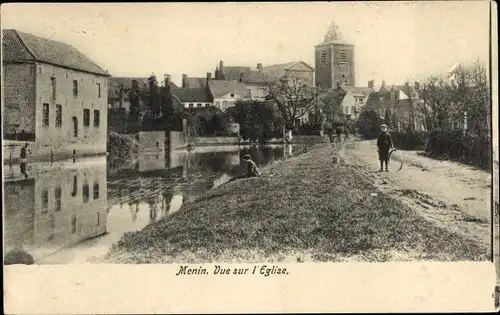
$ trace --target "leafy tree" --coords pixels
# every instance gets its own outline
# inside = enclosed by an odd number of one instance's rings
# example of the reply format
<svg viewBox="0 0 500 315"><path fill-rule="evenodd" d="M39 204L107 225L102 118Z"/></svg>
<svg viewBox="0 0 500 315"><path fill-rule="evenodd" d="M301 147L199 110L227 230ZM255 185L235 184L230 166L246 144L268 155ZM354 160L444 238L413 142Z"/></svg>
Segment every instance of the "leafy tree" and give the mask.
<svg viewBox="0 0 500 315"><path fill-rule="evenodd" d="M291 76L286 76L274 83L268 83L265 89L268 100L271 100L276 106L285 122L287 129L296 130L297 121L313 108L317 107L318 93L315 87L311 87L302 79Z"/></svg>
<svg viewBox="0 0 500 315"><path fill-rule="evenodd" d="M357 127L360 133L363 137L367 139L371 139L376 138L379 133L379 129L382 122L380 117L377 112L372 110L362 111L357 121Z"/></svg>

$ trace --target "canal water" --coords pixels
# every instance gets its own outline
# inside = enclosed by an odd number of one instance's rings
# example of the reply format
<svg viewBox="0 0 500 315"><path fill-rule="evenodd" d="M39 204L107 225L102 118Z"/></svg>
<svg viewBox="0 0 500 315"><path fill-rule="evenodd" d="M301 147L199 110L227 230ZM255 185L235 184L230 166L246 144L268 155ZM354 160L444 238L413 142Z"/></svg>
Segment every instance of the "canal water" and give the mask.
<svg viewBox="0 0 500 315"><path fill-rule="evenodd" d="M149 224L178 211L183 204L204 195L207 191L224 183L244 170L240 157L250 153L255 162L260 166L301 153L305 146L278 145L274 146L249 146L199 147L191 151L183 150L143 153L127 161L112 161L105 157L90 158L73 161L4 166L4 254L13 249L29 254L39 264L96 263L106 255L112 245L128 232L139 231Z"/></svg>

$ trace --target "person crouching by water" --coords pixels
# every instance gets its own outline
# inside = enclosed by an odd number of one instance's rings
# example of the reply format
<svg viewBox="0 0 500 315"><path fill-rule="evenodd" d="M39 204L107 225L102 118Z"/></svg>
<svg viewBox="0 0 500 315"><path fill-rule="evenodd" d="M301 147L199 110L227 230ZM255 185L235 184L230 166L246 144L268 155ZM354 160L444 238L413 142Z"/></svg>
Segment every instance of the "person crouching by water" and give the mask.
<svg viewBox="0 0 500 315"><path fill-rule="evenodd" d="M243 156L242 159L246 163L246 167L245 178L254 177L259 177L260 175L258 168L255 162L252 160L250 155L248 154L247 154Z"/></svg>
<svg viewBox="0 0 500 315"><path fill-rule="evenodd" d="M389 163L389 154L390 150L394 148L391 135L388 131L388 129L387 125L383 124L382 126L381 124L381 132L378 137L377 142L378 152L380 164L380 168L379 172L383 172L383 166L385 162L385 171L387 172L389 171L388 167Z"/></svg>

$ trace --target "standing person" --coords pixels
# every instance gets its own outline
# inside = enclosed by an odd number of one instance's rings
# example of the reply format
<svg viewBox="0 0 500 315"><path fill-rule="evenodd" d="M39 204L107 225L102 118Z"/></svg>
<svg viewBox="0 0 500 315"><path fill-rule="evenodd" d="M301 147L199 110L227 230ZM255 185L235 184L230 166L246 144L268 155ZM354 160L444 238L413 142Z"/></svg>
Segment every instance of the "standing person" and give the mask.
<svg viewBox="0 0 500 315"><path fill-rule="evenodd" d="M340 125L338 125L336 129L337 141L337 142L341 142L341 136L342 130Z"/></svg>
<svg viewBox="0 0 500 315"><path fill-rule="evenodd" d="M381 132L378 137L377 141L377 145L380 164L380 168L379 172L383 172L383 166L385 163L385 171L387 172L389 171L388 167L389 163L389 154L390 150L394 148L391 135L388 131L388 129L387 125L383 124L382 126L381 124Z"/></svg>
<svg viewBox="0 0 500 315"><path fill-rule="evenodd" d="M349 130L348 126L345 126L344 129L344 135L345 133L344 141L350 140L349 135Z"/></svg>
<svg viewBox="0 0 500 315"><path fill-rule="evenodd" d="M256 163L252 160L250 155L248 153L241 158L246 162L246 169L245 176L246 178L253 177L259 177L260 175Z"/></svg>

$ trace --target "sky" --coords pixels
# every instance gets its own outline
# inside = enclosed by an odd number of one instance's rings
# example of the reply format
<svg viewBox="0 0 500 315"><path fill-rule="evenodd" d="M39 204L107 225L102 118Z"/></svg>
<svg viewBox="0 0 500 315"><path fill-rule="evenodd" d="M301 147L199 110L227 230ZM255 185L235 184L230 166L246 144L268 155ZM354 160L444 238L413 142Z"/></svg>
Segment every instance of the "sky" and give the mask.
<svg viewBox="0 0 500 315"><path fill-rule="evenodd" d="M338 26L343 39L355 45L355 70L357 86L365 86L373 78L378 86L382 80L399 85L408 79L420 79L431 74L442 73L458 62L468 63L480 60L487 64L489 52L489 1L430 2L372 2L232 3L93 3L57 4L11 3L1 5L1 29L14 29L65 42L77 48L114 76L128 76L147 77L154 72L160 81L164 74L170 74L174 82L180 86L182 75L205 77L207 72L213 73L220 59L227 65L234 65L256 67L257 63L267 65L302 60L314 67L314 46L322 41L330 23L334 21Z"/></svg>

